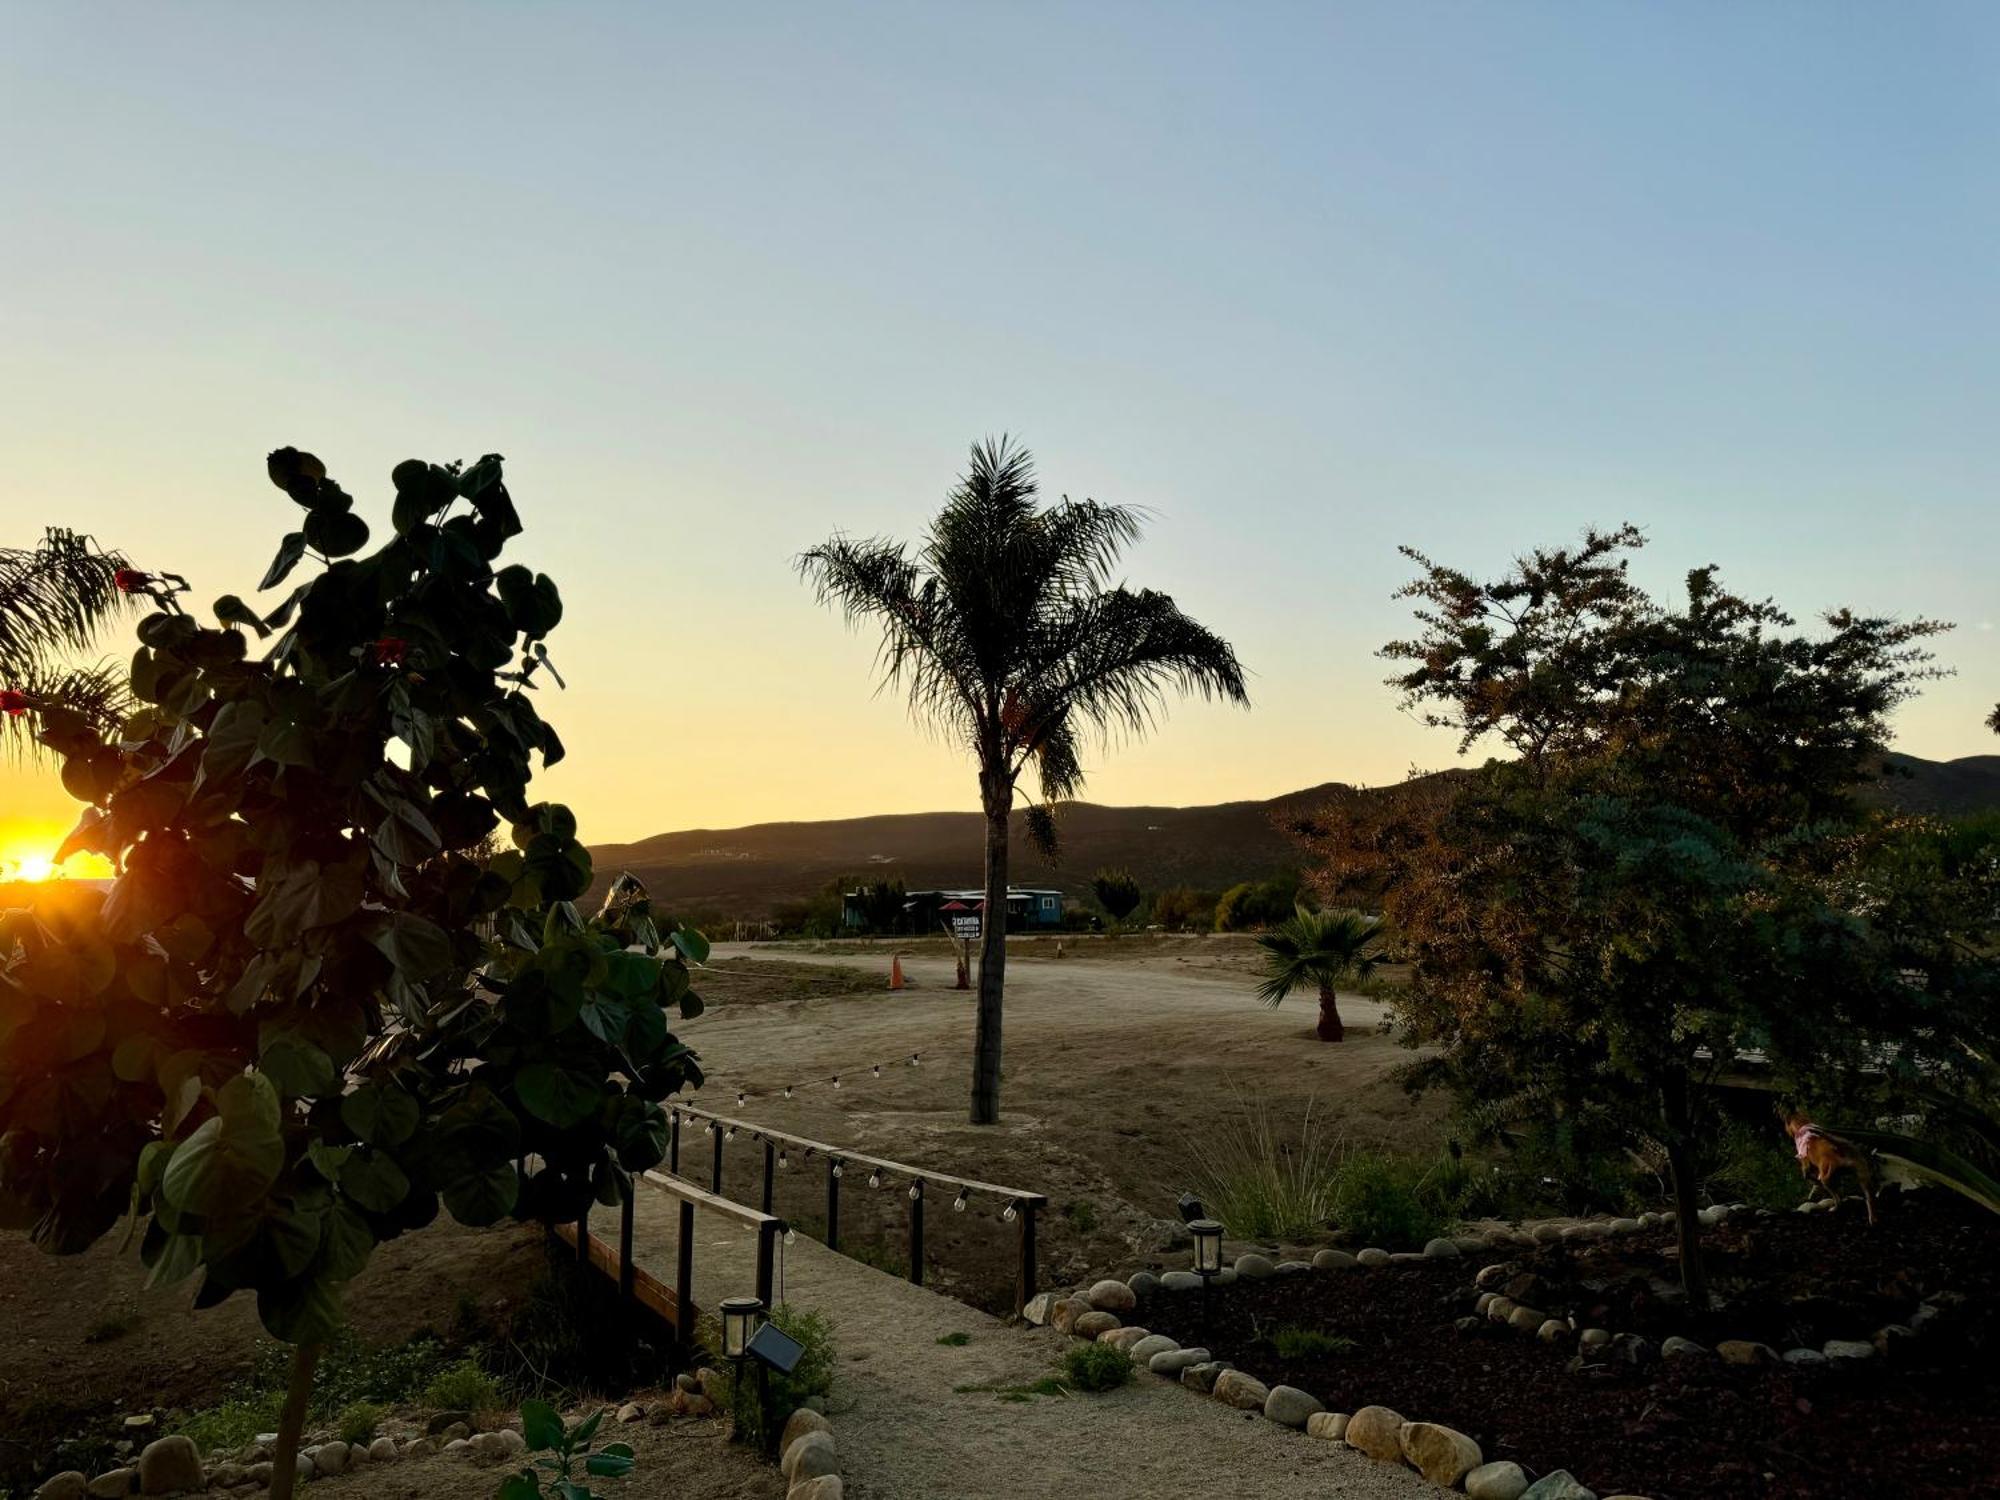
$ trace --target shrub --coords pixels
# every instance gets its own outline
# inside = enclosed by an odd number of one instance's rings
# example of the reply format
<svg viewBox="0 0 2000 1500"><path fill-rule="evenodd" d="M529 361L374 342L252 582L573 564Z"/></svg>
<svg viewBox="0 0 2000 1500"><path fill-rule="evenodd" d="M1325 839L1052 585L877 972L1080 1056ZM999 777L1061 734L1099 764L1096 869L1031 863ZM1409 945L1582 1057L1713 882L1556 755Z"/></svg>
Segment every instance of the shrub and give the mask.
<svg viewBox="0 0 2000 1500"><path fill-rule="evenodd" d="M343 1441L356 1446L364 1446L373 1440L384 1413L382 1407L372 1402L352 1402L341 1411L337 1423L337 1435Z"/></svg>
<svg viewBox="0 0 2000 1500"><path fill-rule="evenodd" d="M1730 1120L1712 1138L1709 1169L1702 1180L1706 1194L1720 1201L1741 1200L1759 1208L1792 1209L1806 1194L1794 1152L1775 1128L1761 1132L1739 1121Z"/></svg>
<svg viewBox="0 0 2000 1500"><path fill-rule="evenodd" d="M1073 1345L1065 1353L1063 1363L1069 1383L1075 1389L1087 1392L1099 1392L1117 1388L1131 1379L1134 1369L1132 1357L1124 1349L1101 1343L1091 1342Z"/></svg>
<svg viewBox="0 0 2000 1500"><path fill-rule="evenodd" d="M467 1360L442 1371L427 1384L423 1392L423 1404L439 1410L474 1412L492 1409L502 1405L497 1383L477 1363Z"/></svg>
<svg viewBox="0 0 2000 1500"><path fill-rule="evenodd" d="M1420 1162L1376 1152L1359 1151L1348 1154L1340 1164L1333 1190L1333 1217L1342 1227L1364 1243L1386 1247L1414 1247L1444 1231L1447 1222L1421 1189L1426 1170Z"/></svg>
<svg viewBox="0 0 2000 1500"><path fill-rule="evenodd" d="M803 1347L798 1363L789 1375L768 1377L766 1414L757 1412L754 1382L749 1398L739 1403L732 1379L725 1382L724 1402L751 1443L761 1442L763 1416L767 1414L771 1424L780 1425L811 1397L824 1397L831 1389L835 1344L832 1320L821 1312L781 1304L771 1312L770 1321Z"/></svg>
<svg viewBox="0 0 2000 1500"><path fill-rule="evenodd" d="M227 1399L218 1405L195 1413L177 1425L174 1432L189 1438L202 1454L214 1450L234 1452L248 1445L260 1434L277 1430L282 1399L281 1391L268 1391Z"/></svg>
<svg viewBox="0 0 2000 1500"><path fill-rule="evenodd" d="M1284 1325L1265 1337L1265 1342L1271 1346L1280 1357L1288 1361L1332 1357L1352 1352L1357 1346L1355 1340L1345 1335L1337 1335L1293 1325Z"/></svg>
<svg viewBox="0 0 2000 1500"><path fill-rule="evenodd" d="M1282 1128L1270 1106L1239 1097L1234 1109L1223 1113L1186 1138L1186 1159L1195 1190L1209 1212L1238 1237L1258 1239L1299 1238L1323 1228L1335 1212L1335 1179L1340 1163L1339 1143L1319 1127L1310 1101L1297 1133Z"/></svg>

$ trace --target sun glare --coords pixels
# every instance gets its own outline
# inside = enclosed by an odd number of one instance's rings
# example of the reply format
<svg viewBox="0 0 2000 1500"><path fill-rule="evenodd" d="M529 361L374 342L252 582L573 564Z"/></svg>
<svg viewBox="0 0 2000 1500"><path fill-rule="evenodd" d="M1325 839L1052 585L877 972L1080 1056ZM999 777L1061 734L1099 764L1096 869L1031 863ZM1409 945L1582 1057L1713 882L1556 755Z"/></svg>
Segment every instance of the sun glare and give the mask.
<svg viewBox="0 0 2000 1500"><path fill-rule="evenodd" d="M56 879L109 879L116 873L109 861L95 853L75 854L59 865L52 857L63 836L62 829L18 828L0 834L0 882L38 882Z"/></svg>

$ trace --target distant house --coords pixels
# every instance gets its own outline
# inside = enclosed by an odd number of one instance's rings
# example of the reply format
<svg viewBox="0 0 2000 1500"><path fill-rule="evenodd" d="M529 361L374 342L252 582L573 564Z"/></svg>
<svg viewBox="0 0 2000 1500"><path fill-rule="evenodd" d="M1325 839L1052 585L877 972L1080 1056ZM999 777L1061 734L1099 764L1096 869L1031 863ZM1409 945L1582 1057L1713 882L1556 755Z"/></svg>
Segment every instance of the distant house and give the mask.
<svg viewBox="0 0 2000 1500"><path fill-rule="evenodd" d="M949 926L947 904L955 902L976 912L984 908L984 891L976 889L907 891L903 904L904 930L917 935L933 934ZM1007 898L1007 931L1026 932L1061 929L1064 913L1064 893L1055 889L1009 887ZM847 931L862 931L870 925L863 902L864 893L858 890L843 893L842 927Z"/></svg>

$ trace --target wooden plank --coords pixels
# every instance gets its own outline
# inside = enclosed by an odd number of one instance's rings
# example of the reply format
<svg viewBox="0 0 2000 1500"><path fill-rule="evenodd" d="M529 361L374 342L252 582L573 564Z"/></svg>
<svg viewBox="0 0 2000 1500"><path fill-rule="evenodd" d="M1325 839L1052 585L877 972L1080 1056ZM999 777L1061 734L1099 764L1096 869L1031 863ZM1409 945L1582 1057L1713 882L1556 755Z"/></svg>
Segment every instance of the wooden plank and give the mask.
<svg viewBox="0 0 2000 1500"><path fill-rule="evenodd" d="M691 1298L686 1305L689 1322L684 1328L681 1319L681 1303L674 1291L641 1266L634 1266L632 1295L635 1299L669 1324L684 1338L690 1337L698 1311ZM617 1249L594 1234L588 1237L588 1263L608 1277L616 1285L619 1273ZM577 1241L575 1224L555 1225L553 1232L557 1237L573 1247Z"/></svg>
<svg viewBox="0 0 2000 1500"><path fill-rule="evenodd" d="M958 1177L848 1150L744 1120L720 1115L688 1105L670 1103L669 1110L696 1118L713 1121L724 1127L748 1131L771 1140L781 1141L849 1163L876 1168L907 1178L917 1179L1011 1199L1022 1203L1047 1204L1045 1195L988 1182Z"/></svg>
<svg viewBox="0 0 2000 1500"><path fill-rule="evenodd" d="M784 1222L775 1216L769 1215L714 1194L680 1178L654 1170L642 1173L642 1179L650 1185L678 1199L715 1212L753 1229L769 1222Z"/></svg>

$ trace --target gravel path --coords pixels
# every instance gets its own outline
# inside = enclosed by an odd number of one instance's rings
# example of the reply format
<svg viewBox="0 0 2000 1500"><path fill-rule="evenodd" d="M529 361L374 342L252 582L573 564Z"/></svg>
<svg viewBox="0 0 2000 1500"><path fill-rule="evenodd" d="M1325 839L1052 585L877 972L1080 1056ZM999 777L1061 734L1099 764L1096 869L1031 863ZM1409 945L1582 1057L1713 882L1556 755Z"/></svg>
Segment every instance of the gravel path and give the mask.
<svg viewBox="0 0 2000 1500"><path fill-rule="evenodd" d="M1148 1374L1123 1390L1100 1395L1004 1400L989 1387L1025 1386L1053 1372L1067 1340L1051 1330L1013 1326L832 1252L801 1235L785 1252L782 1297L798 1306L821 1310L836 1323L837 1371L830 1406L850 1500L1124 1500L1194 1493L1231 1500L1327 1495L1366 1500L1419 1500L1433 1491L1414 1475L1229 1409ZM697 1305L711 1309L720 1297L754 1290L752 1237L722 1217L702 1213L696 1219L695 1279ZM667 1194L655 1190L640 1195L635 1244L642 1264L672 1283L677 1206ZM937 1342L957 1332L970 1337L962 1346Z"/></svg>

